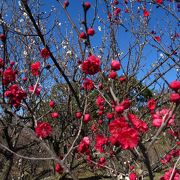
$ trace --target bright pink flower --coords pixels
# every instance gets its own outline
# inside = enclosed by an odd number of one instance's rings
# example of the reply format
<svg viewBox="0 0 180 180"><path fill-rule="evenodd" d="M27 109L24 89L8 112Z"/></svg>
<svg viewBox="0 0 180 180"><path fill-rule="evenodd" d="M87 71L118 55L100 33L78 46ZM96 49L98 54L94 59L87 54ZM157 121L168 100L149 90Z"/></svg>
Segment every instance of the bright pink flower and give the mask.
<svg viewBox="0 0 180 180"><path fill-rule="evenodd" d="M52 129L51 125L47 122L38 122L36 127L35 128L35 132L37 137L46 138L52 133Z"/></svg>
<svg viewBox="0 0 180 180"><path fill-rule="evenodd" d="M103 146L108 142L108 138L107 138L103 135L96 135L96 142L95 149L101 153L105 153L104 152Z"/></svg>
<svg viewBox="0 0 180 180"><path fill-rule="evenodd" d="M143 15L144 17L148 17L149 16L149 12L145 9L143 11Z"/></svg>
<svg viewBox="0 0 180 180"><path fill-rule="evenodd" d="M88 78L86 78L83 83L83 86L84 90L89 91L94 89L94 84L92 80Z"/></svg>
<svg viewBox="0 0 180 180"><path fill-rule="evenodd" d="M51 100L49 103L49 106L52 108L56 107L55 106L55 102Z"/></svg>
<svg viewBox="0 0 180 180"><path fill-rule="evenodd" d="M56 112L52 112L51 115L52 118L59 118L59 114Z"/></svg>
<svg viewBox="0 0 180 180"><path fill-rule="evenodd" d="M169 119L168 124L169 126L174 124L174 114L173 116L172 111L168 111L170 110L165 108L161 110L156 112L152 117L153 117L153 121L152 125L156 127L160 127L163 121L165 121L163 122L167 121L167 119Z"/></svg>
<svg viewBox="0 0 180 180"><path fill-rule="evenodd" d="M102 125L103 124L103 120L101 119L99 119L98 122L99 125Z"/></svg>
<svg viewBox="0 0 180 180"><path fill-rule="evenodd" d="M170 101L176 103L180 102L180 94L176 93L172 93L170 96Z"/></svg>
<svg viewBox="0 0 180 180"><path fill-rule="evenodd" d="M173 168L170 168L169 170L165 172L164 176L159 179L161 180L170 180L171 175L173 171ZM173 172L172 180L179 180L180 178L180 174L179 173L175 168L174 174Z"/></svg>
<svg viewBox="0 0 180 180"><path fill-rule="evenodd" d="M6 85L7 85L12 82L15 81L16 72L14 71L12 71L14 70L10 67L6 69L3 74L3 84Z"/></svg>
<svg viewBox="0 0 180 180"><path fill-rule="evenodd" d="M10 104L11 104L15 107L19 107L21 102L27 95L25 91L20 88L19 88L17 84L15 84L11 86L8 88L9 89L5 91L5 96L9 98L10 102Z"/></svg>
<svg viewBox="0 0 180 180"><path fill-rule="evenodd" d="M110 133L114 135L115 134L119 134L119 132L123 129L121 128L128 127L128 125L124 117L122 117L120 118L114 119L114 120L110 122L108 126L109 128Z"/></svg>
<svg viewBox="0 0 180 180"><path fill-rule="evenodd" d="M116 105L118 106L115 106L115 111L118 113L123 113L125 109L124 106L120 105Z"/></svg>
<svg viewBox="0 0 180 180"><path fill-rule="evenodd" d="M118 16L121 11L121 9L120 8L116 8L114 11L114 16Z"/></svg>
<svg viewBox="0 0 180 180"><path fill-rule="evenodd" d="M91 36L92 36L96 33L95 32L93 28L89 28L87 31L87 34Z"/></svg>
<svg viewBox="0 0 180 180"><path fill-rule="evenodd" d="M103 167L105 165L106 161L107 160L103 157L101 157L98 162L98 167Z"/></svg>
<svg viewBox="0 0 180 180"><path fill-rule="evenodd" d="M111 69L115 71L118 71L119 70L121 66L119 61L115 60L112 60L111 65Z"/></svg>
<svg viewBox="0 0 180 180"><path fill-rule="evenodd" d="M156 0L154 1L158 4L162 4L163 2L163 0Z"/></svg>
<svg viewBox="0 0 180 180"><path fill-rule="evenodd" d="M123 76L119 78L120 82L122 83L126 81L126 77L124 76Z"/></svg>
<svg viewBox="0 0 180 180"><path fill-rule="evenodd" d="M129 113L128 114L128 118L134 127L136 129L144 133L148 131L148 127L146 123L139 119L138 118L138 117L133 114Z"/></svg>
<svg viewBox="0 0 180 180"><path fill-rule="evenodd" d="M50 57L50 53L47 48L43 48L40 53L42 58L46 59Z"/></svg>
<svg viewBox="0 0 180 180"><path fill-rule="evenodd" d="M129 180L136 180L137 178L137 177L136 173L132 172L129 174Z"/></svg>
<svg viewBox="0 0 180 180"><path fill-rule="evenodd" d="M126 99L119 104L125 108L123 109L128 109L129 108L131 103L129 99Z"/></svg>
<svg viewBox="0 0 180 180"><path fill-rule="evenodd" d="M37 86L35 85L34 86L29 86L29 88L28 89L30 93L32 93L35 92L36 95L39 95L40 94L42 88L37 85ZM36 89L35 88L36 88ZM34 89L35 89L35 90Z"/></svg>
<svg viewBox="0 0 180 180"><path fill-rule="evenodd" d="M155 99L152 99L148 100L147 106L150 111L154 111L156 107L156 103Z"/></svg>
<svg viewBox="0 0 180 180"><path fill-rule="evenodd" d="M77 119L80 119L82 117L82 113L80 112L76 112L75 116L76 116Z"/></svg>
<svg viewBox="0 0 180 180"><path fill-rule="evenodd" d="M99 96L96 98L96 105L99 107L104 105L104 97L103 99L101 95L97 95Z"/></svg>
<svg viewBox="0 0 180 180"><path fill-rule="evenodd" d="M87 123L91 120L91 118L90 114L85 114L83 120L86 124Z"/></svg>
<svg viewBox="0 0 180 180"><path fill-rule="evenodd" d="M107 119L111 120L114 116L114 113L107 113L106 115Z"/></svg>
<svg viewBox="0 0 180 180"><path fill-rule="evenodd" d="M87 37L85 32L81 32L79 35L79 38L84 39L88 38Z"/></svg>
<svg viewBox="0 0 180 180"><path fill-rule="evenodd" d="M176 91L180 89L180 81L176 80L172 82L171 82L169 86L171 89Z"/></svg>
<svg viewBox="0 0 180 180"><path fill-rule="evenodd" d="M55 171L61 174L62 172L63 174L63 169L61 165L58 163L57 163L55 167Z"/></svg>
<svg viewBox="0 0 180 180"><path fill-rule="evenodd" d="M111 79L116 79L117 75L117 73L116 72L111 70L108 77Z"/></svg>
<svg viewBox="0 0 180 180"><path fill-rule="evenodd" d="M93 75L100 71L100 67L101 63L99 58L93 55L90 56L83 62L81 67L82 71L86 74Z"/></svg>
<svg viewBox="0 0 180 180"><path fill-rule="evenodd" d="M84 137L79 144L77 148L77 151L80 153L84 153L89 154L89 149L90 141L89 137Z"/></svg>
<svg viewBox="0 0 180 180"><path fill-rule="evenodd" d="M139 141L139 137L138 133L135 129L131 128L130 128L124 127L126 128L121 128L123 129L119 132L118 139L118 140L120 144L123 149L130 149L136 147Z"/></svg>
<svg viewBox="0 0 180 180"><path fill-rule="evenodd" d="M161 158L161 163L164 164L166 164L171 161L172 157L172 155L168 154L162 159Z"/></svg>
<svg viewBox="0 0 180 180"><path fill-rule="evenodd" d="M41 63L38 61L34 63L31 65L31 71L32 75L37 76L39 76L40 72Z"/></svg>

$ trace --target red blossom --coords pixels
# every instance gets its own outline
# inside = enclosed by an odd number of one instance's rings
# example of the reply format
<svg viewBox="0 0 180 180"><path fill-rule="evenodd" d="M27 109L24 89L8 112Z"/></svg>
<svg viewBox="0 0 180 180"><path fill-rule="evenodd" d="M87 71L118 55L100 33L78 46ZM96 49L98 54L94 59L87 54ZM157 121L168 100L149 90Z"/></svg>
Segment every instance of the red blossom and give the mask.
<svg viewBox="0 0 180 180"><path fill-rule="evenodd" d="M171 113L173 112L168 109L165 108L161 110L156 112L157 113L153 114L153 120L152 125L156 127L160 127L163 121L164 122L168 120L166 119L169 119L168 123L169 127L170 125L174 125L174 115Z"/></svg>
<svg viewBox="0 0 180 180"><path fill-rule="evenodd" d="M150 111L154 111L156 107L156 103L157 104L155 100L156 99L152 99L148 100L147 106Z"/></svg>
<svg viewBox="0 0 180 180"><path fill-rule="evenodd" d="M114 118L114 113L112 112L113 113L108 113L106 114L106 118L110 120L110 119Z"/></svg>
<svg viewBox="0 0 180 180"><path fill-rule="evenodd" d="M155 41L160 42L161 40L162 39L158 36L155 36L154 39Z"/></svg>
<svg viewBox="0 0 180 180"><path fill-rule="evenodd" d="M96 135L96 142L95 149L101 153L105 153L104 152L103 146L108 142L108 138L107 138L103 135L98 135L100 134Z"/></svg>
<svg viewBox="0 0 180 180"><path fill-rule="evenodd" d="M115 60L112 60L111 65L111 69L115 71L118 71L119 70L121 66L119 61Z"/></svg>
<svg viewBox="0 0 180 180"><path fill-rule="evenodd" d="M106 160L104 157L101 157L99 160L97 165L99 166L97 167L101 167L105 166Z"/></svg>
<svg viewBox="0 0 180 180"><path fill-rule="evenodd" d="M131 103L129 99L126 99L119 104L125 108L123 109L128 109L129 108Z"/></svg>
<svg viewBox="0 0 180 180"><path fill-rule="evenodd" d="M90 141L89 137L84 137L79 144L77 148L77 151L80 153L84 153L89 154L89 149Z"/></svg>
<svg viewBox="0 0 180 180"><path fill-rule="evenodd" d="M100 71L100 67L101 63L99 58L93 55L90 56L83 62L81 67L82 71L86 74L93 75Z"/></svg>
<svg viewBox="0 0 180 180"><path fill-rule="evenodd" d="M43 48L40 53L42 58L46 59L50 57L50 53L48 49L47 48Z"/></svg>
<svg viewBox="0 0 180 180"><path fill-rule="evenodd" d="M56 112L52 112L51 115L52 118L59 118L59 114Z"/></svg>
<svg viewBox="0 0 180 180"><path fill-rule="evenodd" d="M133 114L129 113L128 114L128 118L134 127L136 129L144 133L148 131L148 127L146 123L139 119L138 118L138 117Z"/></svg>
<svg viewBox="0 0 180 180"><path fill-rule="evenodd" d="M51 100L49 103L49 106L52 108L56 107L55 106L55 102Z"/></svg>
<svg viewBox="0 0 180 180"><path fill-rule="evenodd" d="M80 112L76 112L75 116L76 116L77 119L80 119L82 117L82 113Z"/></svg>
<svg viewBox="0 0 180 180"><path fill-rule="evenodd" d="M163 0L156 0L154 1L158 4L162 4L163 2Z"/></svg>
<svg viewBox="0 0 180 180"><path fill-rule="evenodd" d="M41 63L38 61L34 63L31 65L31 72L33 76L39 76L40 72Z"/></svg>
<svg viewBox="0 0 180 180"><path fill-rule="evenodd" d="M9 98L10 102L10 104L11 104L15 107L19 107L21 102L27 95L25 91L23 89L19 88L17 84L15 84L11 86L8 88L9 89L5 91L5 96Z"/></svg>
<svg viewBox="0 0 180 180"><path fill-rule="evenodd" d="M118 16L121 11L121 9L120 8L116 8L114 11L114 16Z"/></svg>
<svg viewBox="0 0 180 180"><path fill-rule="evenodd" d="M111 70L108 77L111 79L116 79L117 75L117 73L115 71Z"/></svg>
<svg viewBox="0 0 180 180"><path fill-rule="evenodd" d="M176 103L180 102L180 94L176 93L172 93L170 96L170 101Z"/></svg>
<svg viewBox="0 0 180 180"><path fill-rule="evenodd" d="M139 137L138 133L135 129L131 128L128 128L126 127L124 128L120 131L118 136L118 140L120 144L123 149L130 149L136 147L139 141Z"/></svg>
<svg viewBox="0 0 180 180"><path fill-rule="evenodd" d="M144 17L148 17L149 16L149 12L145 9L143 11L143 15Z"/></svg>
<svg viewBox="0 0 180 180"><path fill-rule="evenodd" d="M85 10L88 10L91 6L92 5L88 2L85 2L84 5Z"/></svg>
<svg viewBox="0 0 180 180"><path fill-rule="evenodd" d="M172 157L172 155L168 154L162 159L161 158L161 163L164 164L166 164L171 161Z"/></svg>
<svg viewBox="0 0 180 180"><path fill-rule="evenodd" d="M169 86L172 90L177 91L180 89L180 81L176 80L175 80L169 84Z"/></svg>
<svg viewBox="0 0 180 180"><path fill-rule="evenodd" d="M129 180L136 180L137 178L137 177L136 173L132 172L129 174Z"/></svg>
<svg viewBox="0 0 180 180"><path fill-rule="evenodd" d="M79 38L84 39L88 38L87 37L85 32L81 32L79 35Z"/></svg>
<svg viewBox="0 0 180 180"><path fill-rule="evenodd" d="M33 85L35 86L29 86L28 90L29 90L30 93L34 93L34 91L36 95L39 95L41 91L42 88L37 85Z"/></svg>
<svg viewBox="0 0 180 180"><path fill-rule="evenodd" d="M83 83L83 86L84 90L89 91L94 89L94 84L92 80L88 78L86 78Z"/></svg>
<svg viewBox="0 0 180 180"><path fill-rule="evenodd" d="M86 124L87 123L91 120L91 118L90 114L85 114L83 120Z"/></svg>
<svg viewBox="0 0 180 180"><path fill-rule="evenodd" d="M3 68L4 64L3 58L2 60L0 57L0 68Z"/></svg>
<svg viewBox="0 0 180 180"><path fill-rule="evenodd" d="M104 104L104 97L103 99L101 95L97 95L99 96L96 98L96 104L99 108L99 106L103 106Z"/></svg>
<svg viewBox="0 0 180 180"><path fill-rule="evenodd" d="M55 171L61 174L62 172L63 174L63 169L61 165L59 164L61 163L57 163L55 167Z"/></svg>
<svg viewBox="0 0 180 180"><path fill-rule="evenodd" d="M67 0L65 0L64 3L64 8L66 9L69 5L69 1Z"/></svg>
<svg viewBox="0 0 180 180"><path fill-rule="evenodd" d="M95 33L94 29L93 28L89 28L87 31L87 33L89 36L93 36Z"/></svg>
<svg viewBox="0 0 180 180"><path fill-rule="evenodd" d="M125 109L124 106L120 105L116 105L118 106L115 106L115 111L120 114L121 113L123 113Z"/></svg>
<svg viewBox="0 0 180 180"><path fill-rule="evenodd" d="M173 175L171 180L179 180L180 179L180 175L178 171L175 169L174 171L173 168L170 168L169 170L165 172L164 176L159 179L162 180L170 180L170 178L172 174L173 171Z"/></svg>
<svg viewBox="0 0 180 180"><path fill-rule="evenodd" d="M35 132L37 137L46 138L52 133L52 129L51 125L47 122L38 122L36 127L35 128Z"/></svg>
<svg viewBox="0 0 180 180"><path fill-rule="evenodd" d="M12 71L14 70L10 67L6 69L3 74L3 84L6 85L7 85L12 82L15 81L16 72L14 71Z"/></svg>
<svg viewBox="0 0 180 180"><path fill-rule="evenodd" d="M126 81L126 77L124 76L123 76L119 78L120 82L122 83Z"/></svg>

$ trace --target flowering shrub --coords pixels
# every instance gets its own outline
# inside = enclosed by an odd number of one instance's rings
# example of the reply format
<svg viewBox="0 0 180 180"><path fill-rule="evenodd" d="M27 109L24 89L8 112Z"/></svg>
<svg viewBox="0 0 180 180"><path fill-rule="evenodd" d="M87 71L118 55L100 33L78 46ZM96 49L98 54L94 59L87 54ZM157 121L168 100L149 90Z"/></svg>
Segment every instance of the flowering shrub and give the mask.
<svg viewBox="0 0 180 180"><path fill-rule="evenodd" d="M0 11L0 98L0 179L40 179L55 175L55 179L64 178L71 176L73 180L78 180L82 173L90 172L102 178L107 175L109 179L128 179L133 180L146 178L151 180L157 179L160 172L162 180L175 180L180 178L178 169L180 146L179 120L180 88L178 58L179 39L180 35L176 26L179 22L178 12L179 4L174 1L153 0L147 1L121 1L115 0L74 2L70 0L46 1L4 1Z"/></svg>

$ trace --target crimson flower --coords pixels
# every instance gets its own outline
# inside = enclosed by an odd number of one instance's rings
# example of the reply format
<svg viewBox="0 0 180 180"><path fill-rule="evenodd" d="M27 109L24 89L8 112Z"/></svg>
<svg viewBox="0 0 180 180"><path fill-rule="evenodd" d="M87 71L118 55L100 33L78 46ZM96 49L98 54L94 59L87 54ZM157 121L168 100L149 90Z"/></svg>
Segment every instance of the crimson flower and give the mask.
<svg viewBox="0 0 180 180"><path fill-rule="evenodd" d="M94 89L94 84L92 80L88 78L86 78L83 83L83 86L84 90L89 91Z"/></svg>
<svg viewBox="0 0 180 180"><path fill-rule="evenodd" d="M3 68L4 64L3 58L2 60L0 57L0 68Z"/></svg>
<svg viewBox="0 0 180 180"><path fill-rule="evenodd" d="M89 28L87 31L87 34L91 36L92 36L96 33L95 32L93 28Z"/></svg>
<svg viewBox="0 0 180 180"><path fill-rule="evenodd" d="M103 167L105 165L106 161L107 160L103 157L102 156L99 160L97 165L99 166L97 167Z"/></svg>
<svg viewBox="0 0 180 180"><path fill-rule="evenodd" d="M38 86L35 85L33 86L29 86L28 91L29 89L30 94L31 93L35 92L37 96L38 95L39 95L41 91L42 88L37 85Z"/></svg>
<svg viewBox="0 0 180 180"><path fill-rule="evenodd" d="M137 146L139 140L139 136L137 131L135 129L131 128L128 128L127 127L123 128L119 133L118 136L118 140L120 144L123 149L129 149L133 148Z"/></svg>
<svg viewBox="0 0 180 180"><path fill-rule="evenodd" d="M170 101L176 103L180 102L180 94L176 93L172 93L170 96Z"/></svg>
<svg viewBox="0 0 180 180"><path fill-rule="evenodd" d="M89 137L84 137L79 144L77 148L77 151L80 153L84 153L89 154L89 149L90 141Z"/></svg>
<svg viewBox="0 0 180 180"><path fill-rule="evenodd" d="M159 179L162 180L170 180L170 178L173 172L172 180L179 180L180 179L180 175L178 171L175 169L174 171L173 168L170 168L169 170L165 172L164 176Z"/></svg>
<svg viewBox="0 0 180 180"><path fill-rule="evenodd" d="M114 16L118 16L121 10L120 8L116 8L113 13L114 13Z"/></svg>
<svg viewBox="0 0 180 180"><path fill-rule="evenodd" d="M85 32L81 32L79 35L79 38L84 39L88 38L87 37Z"/></svg>
<svg viewBox="0 0 180 180"><path fill-rule="evenodd" d="M180 89L180 81L176 80L172 82L169 84L169 86L172 90L176 91Z"/></svg>
<svg viewBox="0 0 180 180"><path fill-rule="evenodd" d="M143 15L144 17L148 17L149 16L149 12L145 9L143 11Z"/></svg>
<svg viewBox="0 0 180 180"><path fill-rule="evenodd" d="M99 96L96 98L96 105L99 107L104 105L104 97L103 99L101 95L97 95Z"/></svg>
<svg viewBox="0 0 180 180"><path fill-rule="evenodd" d="M93 55L90 56L83 62L81 67L82 71L86 74L93 75L100 71L100 67L101 63L99 58Z"/></svg>
<svg viewBox="0 0 180 180"><path fill-rule="evenodd" d="M59 114L56 112L52 112L51 115L52 118L59 118Z"/></svg>
<svg viewBox="0 0 180 180"><path fill-rule="evenodd" d="M46 138L52 133L52 129L51 125L47 122L38 122L36 128L35 127L35 132L37 137Z"/></svg>
<svg viewBox="0 0 180 180"><path fill-rule="evenodd" d="M85 10L88 10L91 6L92 5L88 2L85 2L84 5Z"/></svg>
<svg viewBox="0 0 180 180"><path fill-rule="evenodd" d="M16 73L17 72L13 71L14 70L10 67L6 69L3 74L3 84L6 85L7 85L12 82L15 81L15 77Z"/></svg>
<svg viewBox="0 0 180 180"><path fill-rule="evenodd" d="M129 113L128 116L128 118L134 127L136 129L144 133L147 132L148 128L147 124L141 120L139 119L138 118L138 117L133 114Z"/></svg>
<svg viewBox="0 0 180 180"><path fill-rule="evenodd" d="M118 71L119 70L121 66L119 61L115 60L112 60L111 65L111 69L115 71Z"/></svg>
<svg viewBox="0 0 180 180"><path fill-rule="evenodd" d="M51 100L49 103L49 106L52 108L56 107L55 106L55 102Z"/></svg>
<svg viewBox="0 0 180 180"><path fill-rule="evenodd" d="M154 1L158 4L162 4L163 2L163 0L156 0Z"/></svg>
<svg viewBox="0 0 180 180"><path fill-rule="evenodd" d="M155 36L154 39L155 41L160 42L161 40L162 39L158 36Z"/></svg>
<svg viewBox="0 0 180 180"><path fill-rule="evenodd" d="M50 53L48 49L47 48L43 48L40 53L42 58L46 59L50 57Z"/></svg>
<svg viewBox="0 0 180 180"><path fill-rule="evenodd" d="M152 99L148 100L147 106L150 111L154 111L156 107L156 103L155 99Z"/></svg>
<svg viewBox="0 0 180 180"><path fill-rule="evenodd" d="M34 63L31 65L31 72L33 76L39 76L40 72L41 63L38 61Z"/></svg>
<svg viewBox="0 0 180 180"><path fill-rule="evenodd" d="M137 177L136 173L132 172L129 174L129 180L136 180L137 178Z"/></svg>
<svg viewBox="0 0 180 180"><path fill-rule="evenodd" d="M6 38L5 34L0 34L0 39L1 41L5 41L6 39Z"/></svg>
<svg viewBox="0 0 180 180"><path fill-rule="evenodd" d="M108 77L111 79L116 79L117 75L116 71L113 71L111 70Z"/></svg>
<svg viewBox="0 0 180 180"><path fill-rule="evenodd" d="M61 165L59 164L61 163L57 163L55 167L55 171L61 174L62 172L63 174L63 169Z"/></svg>
<svg viewBox="0 0 180 180"><path fill-rule="evenodd" d="M95 149L101 153L105 153L104 152L103 146L108 142L108 138L104 137L106 136L100 135L96 135L96 142Z"/></svg>
<svg viewBox="0 0 180 180"><path fill-rule="evenodd" d="M174 124L174 115L171 113L173 112L168 109L165 108L161 110L156 112L153 116L152 115L153 119L152 125L156 127L160 127L163 121L164 122L168 120L166 119L169 119L168 124L169 126Z"/></svg>

